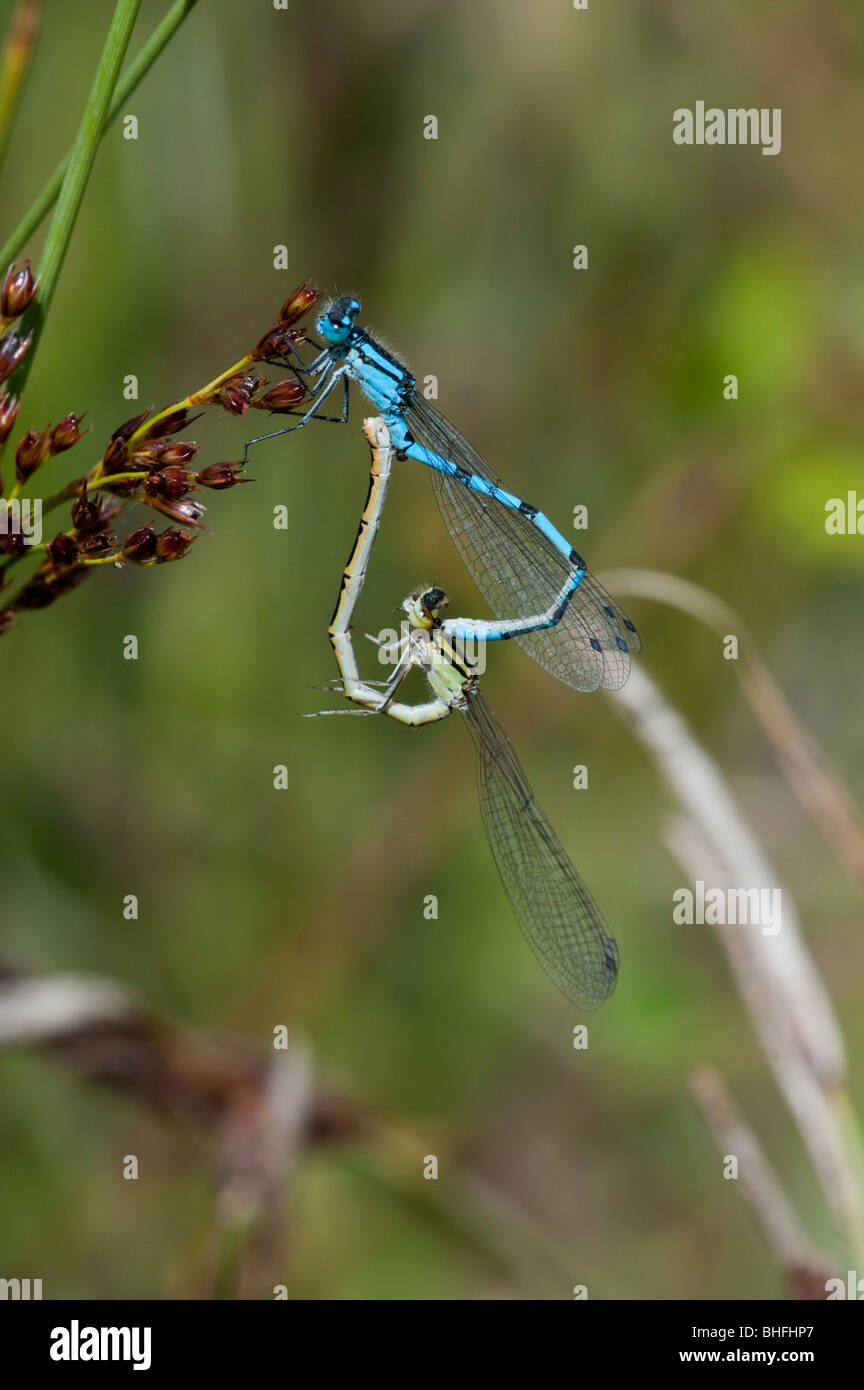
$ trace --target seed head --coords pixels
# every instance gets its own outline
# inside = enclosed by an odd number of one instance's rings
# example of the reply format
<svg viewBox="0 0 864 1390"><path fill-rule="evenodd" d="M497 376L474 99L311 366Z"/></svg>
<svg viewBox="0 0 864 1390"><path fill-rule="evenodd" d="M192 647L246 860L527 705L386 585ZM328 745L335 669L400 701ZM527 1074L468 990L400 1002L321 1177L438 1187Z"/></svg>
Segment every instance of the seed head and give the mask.
<svg viewBox="0 0 864 1390"><path fill-rule="evenodd" d="M39 467L47 455L52 431L50 425L41 434L31 428L21 439L16 450L15 461L16 480L20 483L25 483Z"/></svg>
<svg viewBox="0 0 864 1390"><path fill-rule="evenodd" d="M20 317L29 306L35 295L38 285L31 272L29 258L17 269L13 262L7 271L0 288L0 314L8 321Z"/></svg>
<svg viewBox="0 0 864 1390"><path fill-rule="evenodd" d="M12 557L23 556L26 546L26 540L22 531L13 522L11 516L8 512L4 517L0 517L0 552Z"/></svg>
<svg viewBox="0 0 864 1390"><path fill-rule="evenodd" d="M102 514L99 500L89 498L85 495L75 500L71 509L71 519L76 530L80 532L86 532L98 529L102 523Z"/></svg>
<svg viewBox="0 0 864 1390"><path fill-rule="evenodd" d="M0 381L5 381L13 372L26 355L32 342L32 332L22 339L17 333L11 332L3 335L0 339Z"/></svg>
<svg viewBox="0 0 864 1390"><path fill-rule="evenodd" d="M304 336L302 330L294 329L286 323L279 323L264 335L249 355L254 360L263 360L267 361L280 360L290 355L290 348L296 342L303 341Z"/></svg>
<svg viewBox="0 0 864 1390"><path fill-rule="evenodd" d="M132 563L141 564L147 564L155 559L157 546L157 534L150 525L145 525L130 533L126 540L121 553L124 558Z"/></svg>
<svg viewBox="0 0 864 1390"><path fill-rule="evenodd" d="M116 429L112 435L112 439L119 438L127 440L134 434L147 418L154 407L151 406L136 416L129 419Z"/></svg>
<svg viewBox="0 0 864 1390"><path fill-rule="evenodd" d="M303 400L306 394L306 389L297 379L287 378L274 385L260 397L250 403L253 407L273 413L290 412Z"/></svg>
<svg viewBox="0 0 864 1390"><path fill-rule="evenodd" d="M169 528L158 536L156 547L156 557L158 564L176 560L183 557L193 542L195 537L175 528Z"/></svg>
<svg viewBox="0 0 864 1390"><path fill-rule="evenodd" d="M98 557L118 551L118 539L111 531L102 530L85 535L81 541L81 552L90 557Z"/></svg>
<svg viewBox="0 0 864 1390"><path fill-rule="evenodd" d="M109 443L102 460L103 471L108 475L125 471L128 460L128 450L125 438L118 432L113 435Z"/></svg>
<svg viewBox="0 0 864 1390"><path fill-rule="evenodd" d="M14 425L21 401L16 397L8 395L4 388L0 393L0 444L5 443Z"/></svg>
<svg viewBox="0 0 864 1390"><path fill-rule="evenodd" d="M214 490L226 489L253 480L237 475L245 466L240 462L219 462L207 466L195 475L196 481L200 484Z"/></svg>
<svg viewBox="0 0 864 1390"><path fill-rule="evenodd" d="M308 313L320 297L317 288L307 280L295 289L282 306L280 313L280 323L290 325L297 322Z"/></svg>
<svg viewBox="0 0 864 1390"><path fill-rule="evenodd" d="M140 463L148 467L155 465L159 467L181 465L190 462L198 452L199 446L195 441L180 441L166 442L154 441L135 450L132 456L133 463Z"/></svg>
<svg viewBox="0 0 864 1390"><path fill-rule="evenodd" d="M186 408L178 408L160 419L155 420L146 433L146 438L153 440L176 433L200 417L200 413L192 416Z"/></svg>
<svg viewBox="0 0 864 1390"><path fill-rule="evenodd" d="M222 406L231 413L242 416L248 408L254 394L265 382L265 378L255 376L249 373L238 373L226 380L217 393L217 399Z"/></svg>
<svg viewBox="0 0 864 1390"><path fill-rule="evenodd" d="M191 498L177 499L168 499L150 496L142 496L141 501L175 521L189 525L199 529L205 529L201 520L206 511L205 505Z"/></svg>
<svg viewBox="0 0 864 1390"><path fill-rule="evenodd" d="M73 412L69 414L55 426L51 436L50 451L53 456L72 448L88 431L82 431L80 428L84 415L76 416Z"/></svg>
<svg viewBox="0 0 864 1390"><path fill-rule="evenodd" d="M191 485L190 478L184 469L177 467L170 467L149 474L144 483L144 490L150 496L173 500L184 497L190 490Z"/></svg>
<svg viewBox="0 0 864 1390"><path fill-rule="evenodd" d="M65 532L61 532L47 545L47 553L52 563L58 568L73 563L78 558L80 548L76 539Z"/></svg>

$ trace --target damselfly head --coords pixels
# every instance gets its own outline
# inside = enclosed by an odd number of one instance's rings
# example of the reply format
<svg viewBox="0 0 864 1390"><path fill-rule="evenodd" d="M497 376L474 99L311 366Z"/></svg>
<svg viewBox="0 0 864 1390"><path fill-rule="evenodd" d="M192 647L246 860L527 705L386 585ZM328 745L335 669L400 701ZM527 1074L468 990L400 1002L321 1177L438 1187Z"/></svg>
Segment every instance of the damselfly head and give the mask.
<svg viewBox="0 0 864 1390"><path fill-rule="evenodd" d="M434 587L413 593L405 599L402 606L407 615L412 626L416 628L429 629L439 624L439 613L449 605L449 598L440 588Z"/></svg>
<svg viewBox="0 0 864 1390"><path fill-rule="evenodd" d="M350 295L336 298L324 313L320 315L316 323L316 330L330 345L338 345L344 342L353 329L355 320L361 309L361 303Z"/></svg>

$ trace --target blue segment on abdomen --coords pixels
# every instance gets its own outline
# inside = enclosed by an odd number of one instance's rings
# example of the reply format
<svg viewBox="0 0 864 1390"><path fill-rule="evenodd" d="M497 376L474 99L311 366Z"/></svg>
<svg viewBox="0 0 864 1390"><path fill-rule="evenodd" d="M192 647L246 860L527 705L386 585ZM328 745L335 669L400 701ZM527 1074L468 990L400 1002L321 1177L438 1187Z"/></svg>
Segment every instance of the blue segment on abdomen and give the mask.
<svg viewBox="0 0 864 1390"><path fill-rule="evenodd" d="M534 523L541 532L552 544L559 553L568 561L572 561L572 547L556 529L546 515L538 511L534 518Z"/></svg>
<svg viewBox="0 0 864 1390"><path fill-rule="evenodd" d="M471 620L464 629L457 626L451 620L448 624L448 634L455 639L467 642L471 640L499 641L521 636L526 634L517 630L500 630L500 626L493 622L485 623ZM580 568L574 572L555 611L550 618L538 623L530 631L543 631L554 627L563 615L574 593L578 588L585 574L585 568Z"/></svg>
<svg viewBox="0 0 864 1390"><path fill-rule="evenodd" d="M351 350L346 357L347 372L380 411L389 429L393 446L413 458L445 475L454 477L463 485L481 496L489 497L510 509L522 513L552 545L569 564L577 564L578 560L569 544L543 513L524 503L515 495L489 482L478 474L459 467L451 461L436 454L413 440L403 417L405 389L413 385L414 380L407 371L377 349L372 339L367 339L362 346Z"/></svg>
<svg viewBox="0 0 864 1390"><path fill-rule="evenodd" d="M521 511L550 542L562 557L570 564L574 563L572 548L543 513L532 508L525 509L523 502L515 495L489 482L480 475L457 467L453 462L445 459L413 441L404 445L397 443L395 431L401 428L403 438L408 434L402 418L394 414L392 419L385 416L395 447L403 449L407 455L449 476L454 477L466 487L480 495L489 497L511 510Z"/></svg>

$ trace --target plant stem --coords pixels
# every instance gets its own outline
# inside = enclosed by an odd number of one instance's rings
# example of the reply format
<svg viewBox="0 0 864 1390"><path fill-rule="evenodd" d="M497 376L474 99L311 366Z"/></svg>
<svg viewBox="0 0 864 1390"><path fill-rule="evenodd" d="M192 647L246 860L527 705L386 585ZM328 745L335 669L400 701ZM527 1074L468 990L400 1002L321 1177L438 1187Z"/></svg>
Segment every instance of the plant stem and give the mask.
<svg viewBox="0 0 864 1390"><path fill-rule="evenodd" d="M198 0L177 0L129 66L117 86L106 116L105 127L113 120ZM56 201L73 153L71 149L60 163L31 206L21 219L0 250L0 266L5 266L15 259Z"/></svg>
<svg viewBox="0 0 864 1390"><path fill-rule="evenodd" d="M105 488L118 482L132 480L142 480L148 476L147 471L128 471L104 476L97 480L93 478L86 483L86 490L88 491L100 488Z"/></svg>
<svg viewBox="0 0 864 1390"><path fill-rule="evenodd" d="M32 366L39 340L58 280L104 128L109 105L141 0L118 0L76 140L72 148L56 208L39 263L39 289L37 297L23 321L22 332L33 329L33 343L14 380L20 397Z"/></svg>
<svg viewBox="0 0 864 1390"><path fill-rule="evenodd" d="M147 419L129 439L127 448L133 449L136 442L147 433L154 424L179 410L212 403L212 398L226 380L258 363L258 359L248 353L205 385L179 401L174 402ZM82 492L94 491L107 486L114 482L147 477L146 472L128 471L112 475L103 474L104 457L98 461L88 472L71 480L42 502L42 513L43 517ZM0 588L3 587L5 573L22 560L28 558L27 552L0 562ZM21 485L16 484L9 496L9 501L18 494Z"/></svg>
<svg viewBox="0 0 864 1390"><path fill-rule="evenodd" d="M171 404L143 422L130 437L128 445L130 451L139 440L150 432L154 424L181 409L190 409L197 405L206 404L226 380L246 370L257 360L247 354L236 363L222 372L208 384L179 401Z"/></svg>
<svg viewBox="0 0 864 1390"><path fill-rule="evenodd" d="M117 562L118 558L117 554L112 553L98 558L79 558L75 564L90 567L108 564L113 564Z"/></svg>
<svg viewBox="0 0 864 1390"><path fill-rule="evenodd" d="M20 398L25 388L87 184L105 124L107 111L140 4L140 0L117 0L111 23L76 140L71 150L56 209L46 239L39 265L39 290L21 323L21 335L31 334L32 342L27 355L10 380ZM8 440L0 448L1 456Z"/></svg>
<svg viewBox="0 0 864 1390"><path fill-rule="evenodd" d="M256 359L247 354L237 362L222 372L205 386L191 393L182 400L169 405L147 420L129 440L129 448L134 447L134 443L156 422L180 409L209 403L209 398L225 380L254 364ZM79 494L83 486L87 492L101 487L108 482L118 480L113 478L106 479L102 472L103 460L100 459L89 472L74 478L53 494L43 501L42 514L46 515ZM22 557L14 557L9 561L0 564L0 579L5 569ZM137 476L130 472L116 476L123 479Z"/></svg>
<svg viewBox="0 0 864 1390"><path fill-rule="evenodd" d="M849 1189L855 1194L854 1207L849 1224L848 1238L851 1251L858 1267L864 1263L864 1212L862 1208L862 1195L864 1191L864 1144L859 1123L848 1093L844 1088L838 1088L833 1095L833 1106L846 1146L846 1152L853 1181Z"/></svg>
<svg viewBox="0 0 864 1390"><path fill-rule="evenodd" d="M0 169L4 163L15 121L38 41L41 18L41 0L19 0L9 26L0 61Z"/></svg>

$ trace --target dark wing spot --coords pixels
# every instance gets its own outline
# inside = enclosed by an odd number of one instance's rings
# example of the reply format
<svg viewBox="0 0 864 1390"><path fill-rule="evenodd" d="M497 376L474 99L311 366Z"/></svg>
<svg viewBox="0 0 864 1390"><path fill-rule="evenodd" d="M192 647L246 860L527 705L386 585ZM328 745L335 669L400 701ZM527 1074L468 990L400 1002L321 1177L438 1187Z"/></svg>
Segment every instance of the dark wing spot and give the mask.
<svg viewBox="0 0 864 1390"><path fill-rule="evenodd" d="M617 973L618 969L618 955L617 948L614 941L608 940L604 943L604 952L606 963L607 972L614 977Z"/></svg>

